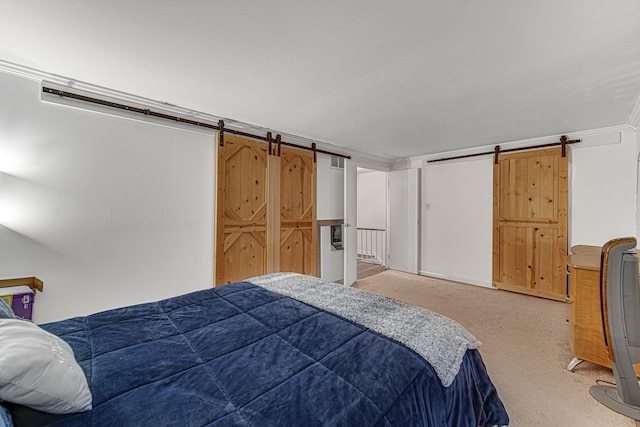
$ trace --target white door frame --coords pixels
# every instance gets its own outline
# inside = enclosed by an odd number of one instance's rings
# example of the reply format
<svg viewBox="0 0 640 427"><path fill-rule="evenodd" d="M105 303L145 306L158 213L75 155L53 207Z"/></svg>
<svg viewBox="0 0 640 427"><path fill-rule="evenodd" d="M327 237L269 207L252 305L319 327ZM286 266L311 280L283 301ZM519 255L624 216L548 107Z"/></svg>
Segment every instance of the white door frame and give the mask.
<svg viewBox="0 0 640 427"><path fill-rule="evenodd" d="M343 240L344 265L343 282L345 286L352 286L357 279L357 165L352 159L345 159L344 166L344 209Z"/></svg>

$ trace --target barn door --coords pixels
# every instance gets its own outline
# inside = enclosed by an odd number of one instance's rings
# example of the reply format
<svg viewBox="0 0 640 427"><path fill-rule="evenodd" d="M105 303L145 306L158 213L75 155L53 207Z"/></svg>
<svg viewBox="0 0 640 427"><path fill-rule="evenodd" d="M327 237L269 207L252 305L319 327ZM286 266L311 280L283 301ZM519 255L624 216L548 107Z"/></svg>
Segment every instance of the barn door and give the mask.
<svg viewBox="0 0 640 427"><path fill-rule="evenodd" d="M493 285L502 289L564 301L566 297L567 213L568 199L568 158L562 156L561 148L521 152L499 156L499 161L494 166L494 209L493 256Z"/></svg>
<svg viewBox="0 0 640 427"><path fill-rule="evenodd" d="M267 221L269 209L268 160L268 146L263 143L225 134L224 146L217 144L216 181L217 185L216 206L215 285L234 282L267 273Z"/></svg>
<svg viewBox="0 0 640 427"><path fill-rule="evenodd" d="M280 161L280 250L279 271L289 271L312 275L316 275L316 250L317 228L316 201L316 166L313 153L287 147L282 147Z"/></svg>
<svg viewBox="0 0 640 427"><path fill-rule="evenodd" d="M231 135L225 135L224 145L217 144L216 179L217 183L215 237L215 286L230 283L271 272L290 271L312 275L316 275L316 246L317 232L316 209L316 164L313 160L313 153L281 146L281 157L269 154L267 144Z"/></svg>

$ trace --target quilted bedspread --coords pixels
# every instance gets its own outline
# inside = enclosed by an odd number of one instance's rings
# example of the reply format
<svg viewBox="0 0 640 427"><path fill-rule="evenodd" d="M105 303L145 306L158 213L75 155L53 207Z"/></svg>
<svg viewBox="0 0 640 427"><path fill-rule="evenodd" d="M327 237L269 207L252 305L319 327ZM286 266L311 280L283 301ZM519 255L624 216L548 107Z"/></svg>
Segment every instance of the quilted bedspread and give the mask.
<svg viewBox="0 0 640 427"><path fill-rule="evenodd" d="M508 417L476 349L466 349L450 383L447 387L432 366L412 348L375 330L326 310L247 282L241 282L160 301L122 308L41 326L69 343L86 375L93 395L93 410L65 416L43 414L26 408L12 408L15 426L40 424L62 426L319 426L330 425L353 426L478 426L508 425Z"/></svg>

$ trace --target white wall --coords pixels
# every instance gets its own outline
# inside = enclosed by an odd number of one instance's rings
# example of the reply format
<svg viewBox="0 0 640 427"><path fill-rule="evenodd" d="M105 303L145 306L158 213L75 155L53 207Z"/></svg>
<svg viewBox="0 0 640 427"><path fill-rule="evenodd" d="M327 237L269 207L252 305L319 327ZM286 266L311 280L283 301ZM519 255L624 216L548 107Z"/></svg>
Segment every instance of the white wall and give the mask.
<svg viewBox="0 0 640 427"><path fill-rule="evenodd" d="M387 173L378 171L367 171L365 172L359 172L357 176L357 197L358 201L357 224L358 228L386 229L387 179Z"/></svg>
<svg viewBox="0 0 640 427"><path fill-rule="evenodd" d="M344 173L343 169L331 168L331 156L324 154L318 154L317 161L317 220L342 220L344 216ZM343 279L344 271L344 250L336 250L330 245L330 226L324 226L320 228L320 277L330 281L334 281Z"/></svg>
<svg viewBox="0 0 640 427"><path fill-rule="evenodd" d="M572 147L570 161L570 179L572 184L570 191L570 246L581 244L600 246L612 238L636 235L636 193L637 179L636 132L624 132L620 138L619 134L585 138L583 145L577 144ZM622 141L613 144L594 146L590 145L600 142L607 143L611 141Z"/></svg>
<svg viewBox="0 0 640 427"><path fill-rule="evenodd" d="M388 173L389 188L388 195L388 232L387 238L388 255L388 268L418 275L420 267L420 234L421 186L420 182L421 174L419 169L393 170Z"/></svg>
<svg viewBox="0 0 640 427"><path fill-rule="evenodd" d="M317 219L342 219L344 215L344 173L342 169L334 168L331 167L331 156L324 154L318 154L317 159Z"/></svg>
<svg viewBox="0 0 640 427"><path fill-rule="evenodd" d="M477 285L491 286L492 258L492 160L490 156L459 161L429 164L423 168L422 244L421 273ZM570 152L569 225L570 235L569 246L580 244L601 245L611 238L636 235L636 198L637 164L636 132L613 132L583 138L583 142L571 146Z"/></svg>
<svg viewBox="0 0 640 427"><path fill-rule="evenodd" d="M324 226L320 228L321 250L321 278L331 281L335 281L342 280L344 276L344 250L337 250L332 247L331 242L331 226Z"/></svg>
<svg viewBox="0 0 640 427"><path fill-rule="evenodd" d="M636 204L637 202L636 211L636 237L639 242L640 240L640 131L636 131L636 150L635 157L637 162L636 165Z"/></svg>
<svg viewBox="0 0 640 427"><path fill-rule="evenodd" d="M490 157L471 161L430 164L422 169L422 211L421 254L420 273L427 275L484 286L491 286L492 268L492 219L493 163Z"/></svg>
<svg viewBox="0 0 640 427"><path fill-rule="evenodd" d="M35 276L44 281L44 292L37 294L34 309L34 321L46 322L120 306L163 298L211 286L213 277L214 137L41 102L39 82L0 72L0 90L3 99L0 108L0 278Z"/></svg>

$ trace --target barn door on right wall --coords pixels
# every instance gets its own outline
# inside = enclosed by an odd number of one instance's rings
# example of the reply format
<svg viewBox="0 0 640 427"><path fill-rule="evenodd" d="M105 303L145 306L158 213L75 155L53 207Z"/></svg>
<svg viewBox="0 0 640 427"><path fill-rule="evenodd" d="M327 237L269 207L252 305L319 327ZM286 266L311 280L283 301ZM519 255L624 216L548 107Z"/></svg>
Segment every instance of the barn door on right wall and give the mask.
<svg viewBox="0 0 640 427"><path fill-rule="evenodd" d="M521 152L499 156L498 163L494 165L493 252L493 285L498 288L562 301L566 299L567 212L568 200L568 158L562 156L561 148Z"/></svg>

